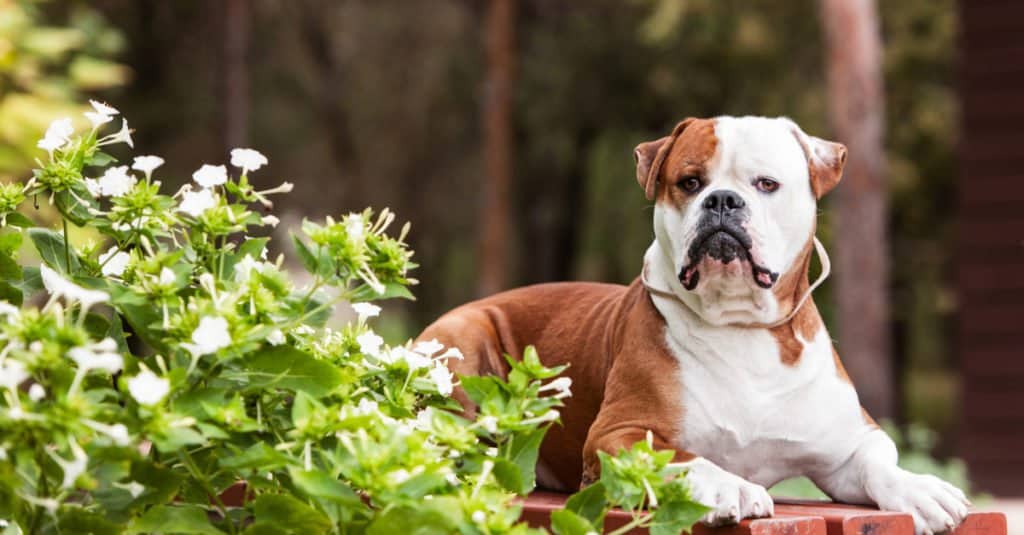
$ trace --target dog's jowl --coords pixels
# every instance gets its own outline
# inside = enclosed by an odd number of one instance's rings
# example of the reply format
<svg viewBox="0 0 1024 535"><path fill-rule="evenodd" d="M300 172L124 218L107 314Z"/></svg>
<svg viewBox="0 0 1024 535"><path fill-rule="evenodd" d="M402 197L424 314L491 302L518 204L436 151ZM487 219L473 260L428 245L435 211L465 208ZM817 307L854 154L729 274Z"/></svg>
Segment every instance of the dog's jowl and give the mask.
<svg viewBox="0 0 1024 535"><path fill-rule="evenodd" d="M521 355L525 346L534 345L547 366L566 364L575 389L563 412L563 425L552 428L542 446L537 481L544 487L569 491L598 478L597 452L627 448L651 431L657 448L675 450L677 462L688 463L687 475L696 499L712 507L704 521L714 524L773 514L773 503L765 488L789 477L808 476L833 499L911 513L920 533L946 532L967 514L967 502L961 491L935 477L910 473L898 467L895 445L862 409L810 294L823 277L810 281L808 271L812 256L819 253L827 276L827 258L814 237L817 201L839 183L847 151L842 145L810 136L786 118L722 117L711 119L685 119L667 136L636 147L637 181L654 205L654 240L644 256L641 273L630 286L589 283L553 283L512 290L459 307L429 326L419 338L459 347L467 358L448 361L456 374L471 375L508 373L502 354ZM470 414L474 409L461 391L455 393Z"/></svg>

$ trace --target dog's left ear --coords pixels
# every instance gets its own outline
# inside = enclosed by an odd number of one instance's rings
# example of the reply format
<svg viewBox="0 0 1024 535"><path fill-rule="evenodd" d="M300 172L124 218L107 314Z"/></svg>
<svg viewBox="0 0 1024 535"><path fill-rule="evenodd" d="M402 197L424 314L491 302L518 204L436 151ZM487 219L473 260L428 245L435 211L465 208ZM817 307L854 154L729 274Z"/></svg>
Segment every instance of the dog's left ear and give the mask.
<svg viewBox="0 0 1024 535"><path fill-rule="evenodd" d="M634 156L636 163L636 176L639 184L644 189L647 200L653 200L655 196L661 167L675 140L695 119L687 118L676 125L671 134L656 140L642 143L637 146L634 151Z"/></svg>
<svg viewBox="0 0 1024 535"><path fill-rule="evenodd" d="M794 123L794 135L801 146L808 161L811 189L816 199L820 199L837 185L841 179L847 156L847 149L843 144L829 141L813 136L807 135Z"/></svg>

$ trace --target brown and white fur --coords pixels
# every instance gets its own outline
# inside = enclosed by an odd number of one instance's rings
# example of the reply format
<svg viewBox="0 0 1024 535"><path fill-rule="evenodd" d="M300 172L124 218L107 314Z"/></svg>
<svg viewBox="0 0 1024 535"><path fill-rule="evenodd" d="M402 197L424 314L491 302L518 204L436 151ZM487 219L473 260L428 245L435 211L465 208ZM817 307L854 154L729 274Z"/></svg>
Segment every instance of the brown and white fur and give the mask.
<svg viewBox="0 0 1024 535"><path fill-rule="evenodd" d="M466 360L448 360L454 372L465 375L507 374L502 354L521 355L525 346L534 344L546 365L570 364L566 374L573 379L573 395L562 412L562 425L553 427L542 445L537 482L547 488L569 490L598 478L597 452L625 449L652 431L656 448L676 450L676 461L686 463L695 498L713 508L704 520L713 525L773 514L773 503L765 488L789 477L807 476L834 499L911 513L919 533L947 532L965 518L968 504L962 492L935 477L910 473L898 467L896 446L861 407L812 299L800 304L807 290L818 200L839 182L847 151L844 146L810 136L786 118L722 117L711 119L686 119L668 136L636 147L637 179L654 206L655 240L644 256L643 275L629 286L589 283L543 284L505 292L454 309L426 329L419 338L461 348ZM471 415L474 409L460 390L455 395ZM713 226L732 217L728 233Z"/></svg>

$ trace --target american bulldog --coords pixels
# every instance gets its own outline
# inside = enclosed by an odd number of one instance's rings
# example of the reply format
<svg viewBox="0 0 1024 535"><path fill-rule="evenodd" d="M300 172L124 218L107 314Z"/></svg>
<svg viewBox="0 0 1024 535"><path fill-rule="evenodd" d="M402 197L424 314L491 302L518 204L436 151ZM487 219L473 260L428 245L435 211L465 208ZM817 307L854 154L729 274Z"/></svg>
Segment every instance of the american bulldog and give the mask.
<svg viewBox="0 0 1024 535"><path fill-rule="evenodd" d="M540 486L569 491L598 478L597 451L616 452L652 434L656 448L675 450L675 462L685 463L694 498L712 508L703 521L717 525L773 514L773 501L765 489L786 478L806 475L835 500L910 513L920 534L952 530L966 516L968 503L962 491L934 476L914 474L898 467L896 446L863 409L811 297L812 290L828 273L828 260L815 238L817 202L840 181L846 155L845 146L808 135L787 118L720 117L683 120L666 137L640 144L635 150L637 180L653 206L654 241L645 253L641 275L629 286L593 283L551 283L512 290L464 305L442 316L419 336L461 348L465 360L448 360L453 371L462 375L507 374L503 353L519 356L527 345L535 345L546 366L568 364L574 393L562 412L562 425L551 428L542 446L537 476ZM812 284L808 267L815 251L821 256L822 275ZM455 393L471 417L475 410L460 390Z"/></svg>

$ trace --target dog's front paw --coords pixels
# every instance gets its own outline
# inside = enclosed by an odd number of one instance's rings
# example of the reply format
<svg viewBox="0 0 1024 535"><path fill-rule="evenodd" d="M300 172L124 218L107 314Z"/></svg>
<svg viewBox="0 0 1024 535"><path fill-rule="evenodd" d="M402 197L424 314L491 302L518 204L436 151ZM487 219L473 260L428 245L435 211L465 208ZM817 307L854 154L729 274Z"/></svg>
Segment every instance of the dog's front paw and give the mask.
<svg viewBox="0 0 1024 535"><path fill-rule="evenodd" d="M687 463L688 467L686 478L689 483L693 499L713 509L700 520L706 524L713 526L736 523L745 518L771 516L773 512L773 501L764 487L749 482L728 472L707 460L700 458Z"/></svg>
<svg viewBox="0 0 1024 535"><path fill-rule="evenodd" d="M916 474L897 468L885 473L875 474L868 481L868 492L881 509L910 513L914 520L916 532L921 535L949 532L961 523L968 513L969 502L962 491L950 484L936 477L929 475Z"/></svg>

